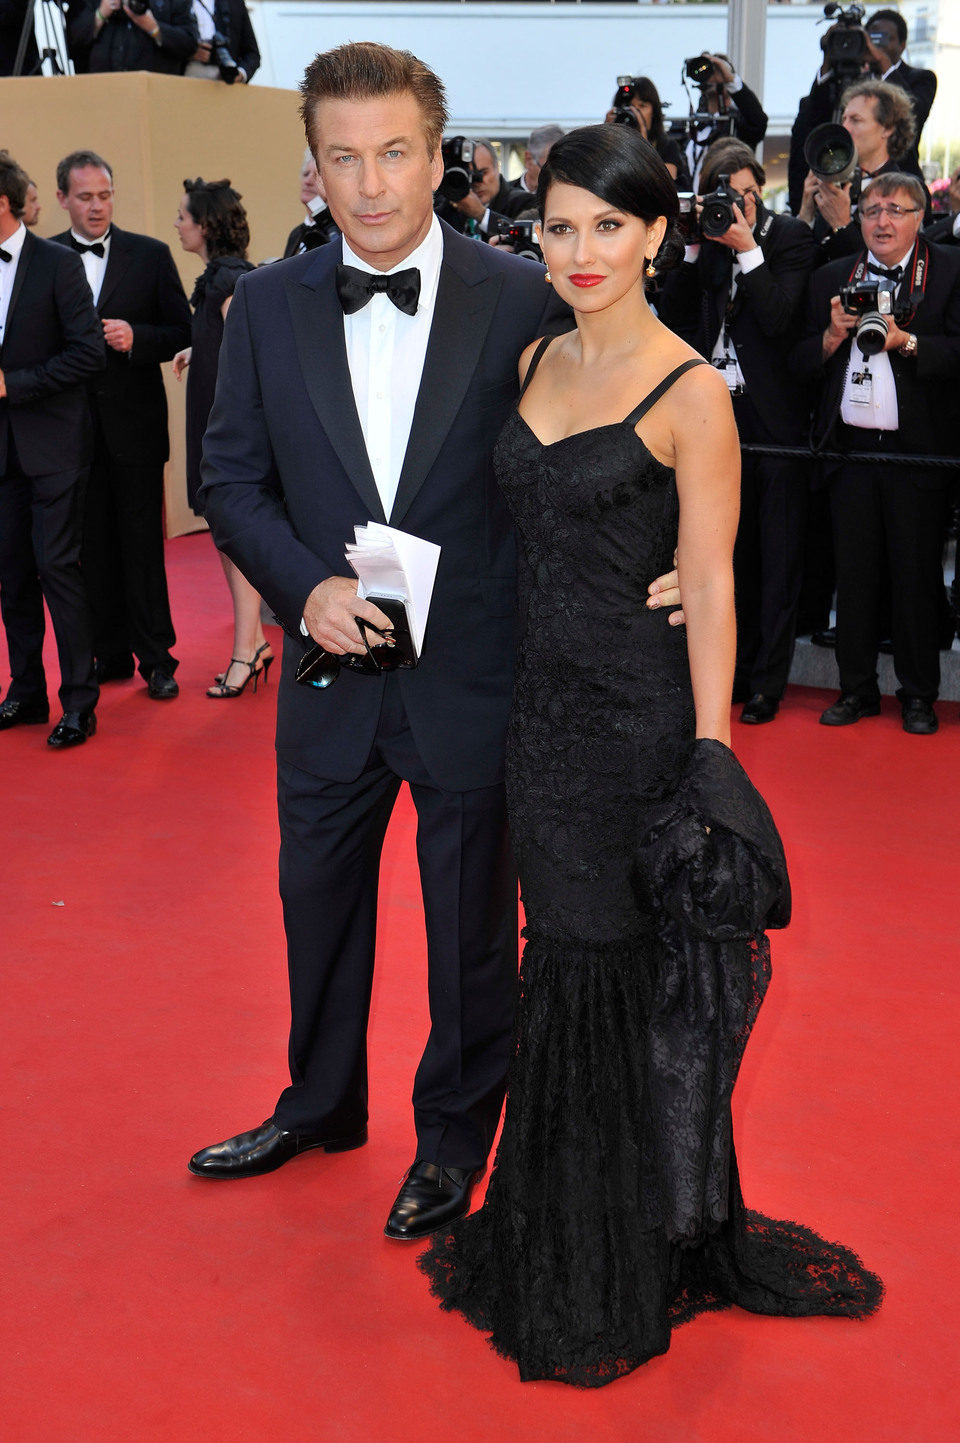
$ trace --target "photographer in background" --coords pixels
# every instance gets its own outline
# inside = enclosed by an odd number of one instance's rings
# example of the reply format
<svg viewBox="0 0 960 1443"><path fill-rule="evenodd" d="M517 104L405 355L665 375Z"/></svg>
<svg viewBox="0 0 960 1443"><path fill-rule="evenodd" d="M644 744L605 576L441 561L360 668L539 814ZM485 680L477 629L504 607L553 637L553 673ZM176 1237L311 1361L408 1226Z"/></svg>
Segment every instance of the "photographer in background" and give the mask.
<svg viewBox="0 0 960 1443"><path fill-rule="evenodd" d="M819 247L818 263L855 253L861 246L861 234L856 220L857 196L860 181L866 182L879 175L900 171L900 163L912 146L915 133L912 104L903 89L877 80L863 80L849 87L841 98L842 111L841 124L851 137L856 148L857 170L853 179L837 185L809 170L804 186L799 218L811 227ZM922 180L918 178L922 193L927 196Z"/></svg>
<svg viewBox="0 0 960 1443"><path fill-rule="evenodd" d="M960 244L960 168L956 168L950 180L947 195L949 209L947 213L937 216L932 223L926 226L923 231L924 238L931 242L952 245Z"/></svg>
<svg viewBox="0 0 960 1443"><path fill-rule="evenodd" d="M612 107L605 115L606 123L628 124L636 128L644 139L648 140L660 156L677 185L678 190L689 191L692 183L682 151L676 141L666 133L662 105L657 88L648 76L621 77Z"/></svg>
<svg viewBox="0 0 960 1443"><path fill-rule="evenodd" d="M946 418L952 417L960 366L960 252L927 243L919 234L925 192L916 177L895 171L876 178L864 191L859 210L863 239L859 252L822 267L811 279L804 335L790 358L797 374L820 385L813 432L818 446L842 452L936 455L949 443ZM837 654L841 695L819 718L824 725L845 726L881 712L877 672L881 602L888 585L892 604L893 655L904 730L916 734L933 734L939 725L933 706L939 688L939 625L943 600L942 543L949 470L848 460L828 467L837 575Z"/></svg>
<svg viewBox="0 0 960 1443"><path fill-rule="evenodd" d="M707 149L716 139L737 138L753 150L763 139L766 133L768 118L757 96L736 73L729 57L704 51L698 59L700 63L688 60L685 69L687 78L692 80L701 93L696 112L687 123L688 137L685 150L685 160L695 188L699 190L699 173Z"/></svg>
<svg viewBox="0 0 960 1443"><path fill-rule="evenodd" d="M325 194L314 157L308 147L304 153L299 175L300 181L300 201L306 212L305 219L290 232L283 253L283 259L320 247L341 234L333 219L327 206Z"/></svg>
<svg viewBox="0 0 960 1443"><path fill-rule="evenodd" d="M192 8L199 35L199 45L186 66L185 73L188 77L222 80L228 83L249 83L260 65L261 58L253 28L244 0L193 0Z"/></svg>
<svg viewBox="0 0 960 1443"><path fill-rule="evenodd" d="M899 170L922 177L918 149L921 134L936 94L937 78L933 71L912 67L902 59L908 38L907 24L897 10L878 9L862 28L855 22L863 13L861 8L852 5L841 20L823 33L819 42L824 56L809 95L803 98L793 127L788 172L789 203L792 214L800 213L807 170L803 146L812 129L835 118L842 92L859 78L875 78L902 88L912 102L915 130L912 144L899 159Z"/></svg>
<svg viewBox="0 0 960 1443"><path fill-rule="evenodd" d="M441 197L436 206L437 214L459 232L477 235L487 241L497 233L497 224L500 219L511 219L536 208L535 197L513 187L503 178L496 154L490 141L476 138L473 142L473 158L474 178L469 191L462 199L453 201Z"/></svg>
<svg viewBox="0 0 960 1443"><path fill-rule="evenodd" d="M786 366L787 341L794 336L815 256L811 231L797 219L768 213L759 194L767 176L749 146L738 140L721 139L709 149L702 168L699 228L686 247L683 265L667 274L657 303L660 319L720 369L729 387L741 442L795 446L805 444L809 413L805 396ZM789 674L801 581L808 488L805 463L744 455L742 464L741 513L734 556L738 643L734 693L745 702L740 720L754 725L774 720Z"/></svg>
<svg viewBox="0 0 960 1443"><path fill-rule="evenodd" d="M527 147L524 152L524 170L519 177L510 182L511 187L524 193L529 197L529 206L535 210L537 188L540 170L546 159L553 144L565 134L562 128L554 123L538 128L531 132Z"/></svg>
<svg viewBox="0 0 960 1443"><path fill-rule="evenodd" d="M199 38L190 0L83 0L71 8L68 23L68 38L72 53L76 50L85 56L85 68L92 72L150 71L155 73L183 74L186 63L197 49Z"/></svg>

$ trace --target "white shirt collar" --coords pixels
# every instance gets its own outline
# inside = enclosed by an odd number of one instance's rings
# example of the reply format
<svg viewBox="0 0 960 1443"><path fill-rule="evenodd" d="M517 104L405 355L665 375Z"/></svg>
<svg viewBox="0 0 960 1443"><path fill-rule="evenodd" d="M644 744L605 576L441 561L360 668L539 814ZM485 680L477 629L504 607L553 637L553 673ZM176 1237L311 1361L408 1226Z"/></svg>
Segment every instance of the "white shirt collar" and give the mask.
<svg viewBox="0 0 960 1443"><path fill-rule="evenodd" d="M343 261L371 274L393 274L400 270L416 267L420 270L421 282L418 309L432 307L436 294L443 257L443 234L438 218L434 213L428 233L418 247L387 272L381 272L355 254L344 237L342 242Z"/></svg>
<svg viewBox="0 0 960 1443"><path fill-rule="evenodd" d="M81 246L88 247L95 244L102 244L106 250L112 235L112 225L104 234L95 241L90 241L86 237L79 235L71 226L70 234Z"/></svg>
<svg viewBox="0 0 960 1443"><path fill-rule="evenodd" d="M907 270L908 262L913 252L915 241L900 260L888 265L877 258L872 251L868 251L867 260L868 264L888 270L894 269L898 264L902 269L904 273Z"/></svg>
<svg viewBox="0 0 960 1443"><path fill-rule="evenodd" d="M26 237L26 228L21 220L17 228L7 240L0 242L0 247L8 253L12 260L19 257Z"/></svg>

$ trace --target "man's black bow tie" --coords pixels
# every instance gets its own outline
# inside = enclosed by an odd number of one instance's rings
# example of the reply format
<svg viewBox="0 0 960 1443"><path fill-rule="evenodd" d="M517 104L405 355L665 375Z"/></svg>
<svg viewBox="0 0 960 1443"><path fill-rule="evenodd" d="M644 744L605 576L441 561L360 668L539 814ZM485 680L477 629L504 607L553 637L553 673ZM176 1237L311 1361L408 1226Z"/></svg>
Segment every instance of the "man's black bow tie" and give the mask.
<svg viewBox="0 0 960 1443"><path fill-rule="evenodd" d="M78 252L82 254L87 253L91 253L98 257L103 258L105 254L105 248L103 242L96 242L88 244L81 242L71 235L71 246Z"/></svg>
<svg viewBox="0 0 960 1443"><path fill-rule="evenodd" d="M404 313L413 316L417 311L421 280L419 268L411 268L391 274L369 273L354 267L342 264L337 267L335 282L338 296L345 315L350 315L362 309L370 300L373 295L383 293Z"/></svg>
<svg viewBox="0 0 960 1443"><path fill-rule="evenodd" d="M894 281L898 281L901 277L903 273L903 267L899 265L890 269L868 262L866 270L872 274L885 277Z"/></svg>
<svg viewBox="0 0 960 1443"><path fill-rule="evenodd" d="M10 262L12 259L12 254L0 247L0 261L5 262Z"/></svg>

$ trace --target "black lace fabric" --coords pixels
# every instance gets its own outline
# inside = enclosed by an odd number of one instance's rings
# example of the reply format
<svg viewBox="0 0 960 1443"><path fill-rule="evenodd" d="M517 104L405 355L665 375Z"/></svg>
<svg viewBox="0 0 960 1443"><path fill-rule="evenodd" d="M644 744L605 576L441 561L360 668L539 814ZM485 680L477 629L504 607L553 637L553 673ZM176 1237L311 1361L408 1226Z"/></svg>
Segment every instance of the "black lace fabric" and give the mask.
<svg viewBox="0 0 960 1443"><path fill-rule="evenodd" d="M717 743L694 743L694 714L684 631L645 607L646 583L670 567L679 519L675 477L644 448L631 425L608 426L544 447L515 413L496 447L498 475L515 515L523 547L525 613L507 755L508 801L526 919L516 1040L503 1131L484 1206L435 1238L420 1261L443 1308L460 1310L527 1379L553 1379L585 1387L603 1386L668 1349L672 1328L702 1312L736 1304L757 1313L869 1315L879 1304L883 1286L852 1253L793 1222L779 1222L744 1209L732 1137L731 1098L743 1053L771 975L768 941L730 920L759 907L775 912L768 874L751 854L699 847L705 815L691 828L684 780L706 768L719 811L709 813L710 837L740 820L740 779L723 779L734 758ZM679 853L697 878L693 907L675 868Z"/></svg>

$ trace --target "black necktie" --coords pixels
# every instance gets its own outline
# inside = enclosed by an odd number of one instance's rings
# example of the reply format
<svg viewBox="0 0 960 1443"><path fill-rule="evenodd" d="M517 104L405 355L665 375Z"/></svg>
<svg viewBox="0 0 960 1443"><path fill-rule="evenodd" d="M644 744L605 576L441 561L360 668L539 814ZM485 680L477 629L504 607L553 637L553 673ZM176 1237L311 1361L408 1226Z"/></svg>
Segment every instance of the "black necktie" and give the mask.
<svg viewBox="0 0 960 1443"><path fill-rule="evenodd" d="M898 266L888 269L868 262L866 270L872 274L885 277L896 282L900 279L903 273L903 266Z"/></svg>
<svg viewBox="0 0 960 1443"><path fill-rule="evenodd" d="M102 242L96 242L88 244L81 242L71 235L71 244L74 249L82 254L89 252L102 259L105 254L105 248Z"/></svg>
<svg viewBox="0 0 960 1443"><path fill-rule="evenodd" d="M342 264L337 267L335 282L338 296L345 315L350 315L362 309L375 294L383 293L404 313L413 316L417 311L421 280L419 268L411 268L388 275L379 273L371 274L354 267Z"/></svg>
<svg viewBox="0 0 960 1443"><path fill-rule="evenodd" d="M0 261L5 262L10 262L13 258L10 252L0 248Z"/></svg>

